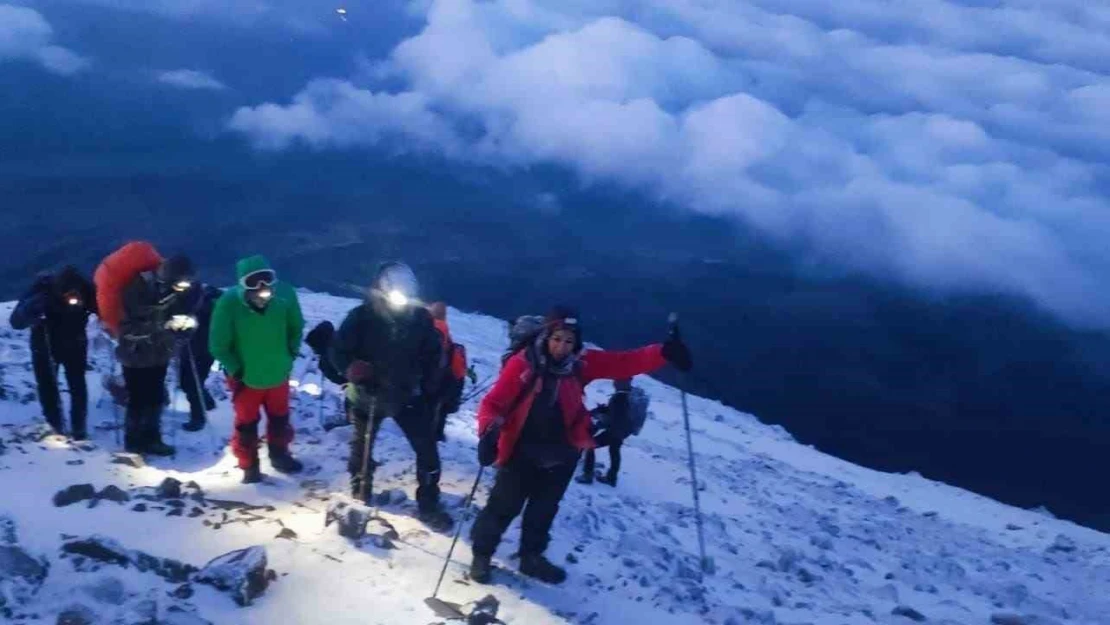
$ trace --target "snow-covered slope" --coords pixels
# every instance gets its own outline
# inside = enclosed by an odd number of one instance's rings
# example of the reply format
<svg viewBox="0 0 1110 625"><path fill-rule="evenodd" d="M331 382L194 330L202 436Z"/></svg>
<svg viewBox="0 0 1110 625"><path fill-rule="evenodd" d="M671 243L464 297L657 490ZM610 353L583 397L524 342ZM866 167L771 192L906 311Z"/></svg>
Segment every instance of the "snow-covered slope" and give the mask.
<svg viewBox="0 0 1110 625"><path fill-rule="evenodd" d="M790 623L836 624L910 623L921 617L931 623L1110 623L1110 537L1040 513L1017 509L914 475L884 474L855 466L796 443L785 432L713 401L689 397L709 549L718 571L700 581L679 392L648 377L637 380L653 398L648 426L627 443L620 486L572 484L556 522L549 557L568 566L570 580L557 588L498 571L492 586L474 585L464 575L471 555L464 531L440 596L463 604L493 593L501 602L500 619L512 624L581 623L597 624ZM345 493L347 426L324 432L317 421L317 374L311 357L298 360L294 451L310 465L305 475L289 477L271 473L263 485L243 486L226 447L231 415L216 375L208 383L221 404L202 433L175 433L178 455L139 469L111 462L116 446L110 402L92 408L93 442L79 448L55 436L42 437L24 333L11 330L0 325L0 435L0 513L16 521L20 548L50 563L44 585L12 618L54 623L63 609L100 622L242 623L415 624L441 622L422 602L431 593L452 537L429 532L413 518L413 457L396 426L387 421L374 456L383 463L374 486L395 491L380 513L401 533L395 550L351 542L324 525L325 507ZM277 578L254 604L240 608L224 593L197 583L185 590L155 574L60 554L63 542L96 534L114 538L124 547L198 566L230 550L264 545ZM455 513L476 476L474 399L450 420L443 446L445 500ZM205 496L186 497L180 513L165 500L111 502L54 507L53 493L72 484L116 485L125 490L157 485L168 476L197 484ZM465 344L482 380L494 375L506 340L504 321L451 310L451 327L456 340ZM302 301L310 327L324 318L338 323L355 301L305 292ZM519 524L510 529L495 561L513 572ZM106 354L97 353L89 376L92 402L101 396L99 371L109 366ZM166 415L167 433L187 417L183 397ZM612 385L603 381L588 388L589 404L606 400ZM337 388L327 386L324 411L338 411ZM221 508L220 500L260 505L249 511ZM478 492L481 503L492 479L488 471ZM4 588L4 558L0 556L0 591ZM0 306L0 317L6 321L11 304Z"/></svg>

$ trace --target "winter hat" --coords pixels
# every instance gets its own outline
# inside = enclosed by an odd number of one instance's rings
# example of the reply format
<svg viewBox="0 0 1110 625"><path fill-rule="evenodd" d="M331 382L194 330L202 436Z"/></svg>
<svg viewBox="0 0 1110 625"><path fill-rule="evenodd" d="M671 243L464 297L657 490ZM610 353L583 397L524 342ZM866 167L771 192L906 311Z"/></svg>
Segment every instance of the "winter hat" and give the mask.
<svg viewBox="0 0 1110 625"><path fill-rule="evenodd" d="M584 347L581 328L579 317L576 310L566 306L557 305L550 310L545 317L545 331L544 335L545 339L551 335L555 330L562 329L566 329L572 331L576 337L575 352L579 351Z"/></svg>
<svg viewBox="0 0 1110 625"><path fill-rule="evenodd" d="M325 320L313 328L306 336L305 341L317 355L324 354L330 344L335 332L334 325L329 321Z"/></svg>
<svg viewBox="0 0 1110 625"><path fill-rule="evenodd" d="M382 293L388 293L395 289L410 299L418 297L419 292L419 284L413 270L407 265L398 261L391 261L382 264L379 268L371 288Z"/></svg>
<svg viewBox="0 0 1110 625"><path fill-rule="evenodd" d="M159 276L162 280L168 283L173 283L184 280L191 280L194 274L194 267L192 261L186 256L182 254L178 254L166 260L158 270Z"/></svg>
<svg viewBox="0 0 1110 625"><path fill-rule="evenodd" d="M72 265L65 265L58 273L54 283L55 290L58 295L64 295L69 292L74 291L83 291L85 282L77 268Z"/></svg>

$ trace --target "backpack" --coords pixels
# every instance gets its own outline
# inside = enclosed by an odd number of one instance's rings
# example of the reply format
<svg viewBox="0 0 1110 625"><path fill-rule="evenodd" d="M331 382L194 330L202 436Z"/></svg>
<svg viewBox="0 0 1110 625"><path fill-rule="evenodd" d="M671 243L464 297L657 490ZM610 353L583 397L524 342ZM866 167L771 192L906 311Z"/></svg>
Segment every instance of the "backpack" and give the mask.
<svg viewBox="0 0 1110 625"><path fill-rule="evenodd" d="M545 317L538 315L524 315L517 318L509 327L508 333L510 341L510 346L502 356L502 367L511 357L531 344L545 327Z"/></svg>
<svg viewBox="0 0 1110 625"><path fill-rule="evenodd" d="M643 389L634 386L630 391L616 391L610 397L608 404L591 410L592 430L595 436L606 431L610 433L610 437L621 441L629 436L638 435L646 422L649 402L649 397Z"/></svg>
<svg viewBox="0 0 1110 625"><path fill-rule="evenodd" d="M105 258L95 271L94 278L98 311L98 315L109 334L114 338L118 338L120 324L124 315L122 293L127 284L142 272L157 270L163 259L150 242L134 241L126 244Z"/></svg>

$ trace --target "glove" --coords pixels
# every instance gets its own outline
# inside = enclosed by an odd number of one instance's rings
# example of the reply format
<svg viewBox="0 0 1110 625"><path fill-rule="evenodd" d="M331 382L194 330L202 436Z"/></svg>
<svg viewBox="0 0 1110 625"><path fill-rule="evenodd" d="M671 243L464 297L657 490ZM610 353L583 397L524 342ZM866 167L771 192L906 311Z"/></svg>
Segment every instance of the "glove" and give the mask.
<svg viewBox="0 0 1110 625"><path fill-rule="evenodd" d="M693 367L692 356L688 347L684 344L680 338L675 337L671 337L663 344L662 351L662 357L680 371L685 372L689 371Z"/></svg>
<svg viewBox="0 0 1110 625"><path fill-rule="evenodd" d="M480 437L478 443L478 458L479 462L482 467L487 467L491 465L496 461L498 453L498 444L500 433L500 424L494 423Z"/></svg>
<svg viewBox="0 0 1110 625"><path fill-rule="evenodd" d="M234 399L243 388L242 375L242 371L238 371L227 375L226 380L227 385Z"/></svg>
<svg viewBox="0 0 1110 625"><path fill-rule="evenodd" d="M361 384L366 382L372 377L373 371L371 364L363 360L355 360L348 365L344 376L351 382L355 384Z"/></svg>

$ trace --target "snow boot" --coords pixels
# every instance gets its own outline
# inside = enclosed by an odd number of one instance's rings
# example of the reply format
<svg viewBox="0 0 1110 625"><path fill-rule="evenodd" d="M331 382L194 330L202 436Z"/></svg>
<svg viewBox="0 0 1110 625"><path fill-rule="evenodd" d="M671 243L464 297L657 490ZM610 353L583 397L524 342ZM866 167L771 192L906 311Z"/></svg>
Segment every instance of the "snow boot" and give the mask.
<svg viewBox="0 0 1110 625"><path fill-rule="evenodd" d="M489 583L492 576L492 570L491 557L486 555L474 554L470 568L469 575L471 580L478 583L485 584Z"/></svg>
<svg viewBox="0 0 1110 625"><path fill-rule="evenodd" d="M217 406L216 401L208 391L207 389L202 389L203 397L203 401L206 411L214 411Z"/></svg>
<svg viewBox="0 0 1110 625"><path fill-rule="evenodd" d="M71 427L71 438L76 441L83 441L88 439L87 426L87 414L80 410L73 410L70 415Z"/></svg>
<svg viewBox="0 0 1110 625"><path fill-rule="evenodd" d="M594 481L594 475L588 473L584 473L575 478L575 481L582 484L592 484Z"/></svg>
<svg viewBox="0 0 1110 625"><path fill-rule="evenodd" d="M597 476L597 480L599 483L606 484L612 487L616 487L617 483L617 475L612 473L606 474L600 474Z"/></svg>
<svg viewBox="0 0 1110 625"><path fill-rule="evenodd" d="M273 446L269 446L269 453L271 466L278 472L289 474L297 473L303 470L303 463L293 457L287 449L279 449Z"/></svg>
<svg viewBox="0 0 1110 625"><path fill-rule="evenodd" d="M418 513L419 520L430 529L434 531L441 532L449 531L454 525L454 520L449 514L440 508L438 504L434 506L422 506Z"/></svg>
<svg viewBox="0 0 1110 625"><path fill-rule="evenodd" d="M206 419L203 415L199 419L192 415L189 421L188 421L181 426L183 430L190 432L196 432L202 430L206 425Z"/></svg>
<svg viewBox="0 0 1110 625"><path fill-rule="evenodd" d="M246 484L254 484L262 481L262 475L258 461L256 460L255 462L243 470L243 475L241 483Z"/></svg>
<svg viewBox="0 0 1110 625"><path fill-rule="evenodd" d="M142 444L142 452L158 456L170 456L175 455L176 451L174 447L163 442L160 425L162 408L161 406L154 406L142 414L144 433Z"/></svg>
<svg viewBox="0 0 1110 625"><path fill-rule="evenodd" d="M519 569L522 574L550 584L559 584L565 581L567 576L566 570L548 561L542 554L522 554Z"/></svg>

